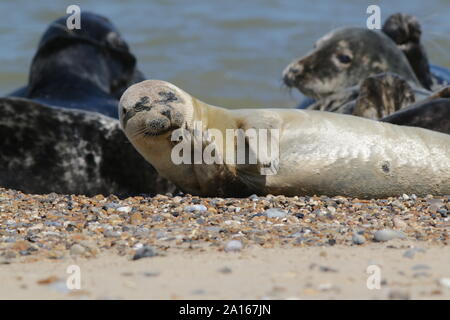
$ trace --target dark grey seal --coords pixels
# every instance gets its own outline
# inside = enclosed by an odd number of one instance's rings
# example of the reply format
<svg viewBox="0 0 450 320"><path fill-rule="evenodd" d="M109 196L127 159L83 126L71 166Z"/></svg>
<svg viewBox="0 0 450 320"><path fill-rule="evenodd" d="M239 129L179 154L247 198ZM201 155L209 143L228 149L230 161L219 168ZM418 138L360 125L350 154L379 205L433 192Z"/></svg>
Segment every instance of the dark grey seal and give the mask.
<svg viewBox="0 0 450 320"><path fill-rule="evenodd" d="M97 194L115 194L121 196L174 192L175 186L158 175L153 167L138 154L120 129L118 120L93 112L56 108L19 98L0 98L0 105L0 186L20 190L24 192L40 194L54 192L69 194L84 194L90 196Z"/></svg>
<svg viewBox="0 0 450 320"><path fill-rule="evenodd" d="M51 23L41 39L31 65L28 83L26 87L17 90L8 96L12 96L28 98L32 100L54 106L92 111L116 118L118 117L117 110L118 100L126 88L132 84L144 80L143 74L136 68L136 58L130 51L127 44L113 24L106 17L90 12L81 12L81 29L68 30L66 26L66 17L62 17Z"/></svg>

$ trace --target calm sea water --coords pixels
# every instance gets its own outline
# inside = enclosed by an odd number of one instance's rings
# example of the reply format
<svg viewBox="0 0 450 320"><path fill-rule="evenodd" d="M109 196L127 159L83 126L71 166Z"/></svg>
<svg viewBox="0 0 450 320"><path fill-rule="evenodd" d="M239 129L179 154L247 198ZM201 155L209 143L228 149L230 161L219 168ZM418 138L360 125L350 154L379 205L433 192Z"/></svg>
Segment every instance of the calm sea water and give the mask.
<svg viewBox="0 0 450 320"><path fill-rule="evenodd" d="M0 2L0 96L26 83L30 63L40 37L51 21L63 15L68 5L77 4L83 9L107 16L118 28L138 58L139 68L150 78L170 81L197 97L209 103L229 107L290 107L296 104L301 96L296 92L290 92L282 87L281 72L292 59L308 52L317 38L339 26L366 26L368 4L378 4L381 8L382 19L395 12L403 12L416 15L423 24L424 39L431 61L450 68L450 0L398 0L394 1L356 0L336 1L332 0L147 0L109 1L55 1L45 0L35 1L15 0Z"/></svg>

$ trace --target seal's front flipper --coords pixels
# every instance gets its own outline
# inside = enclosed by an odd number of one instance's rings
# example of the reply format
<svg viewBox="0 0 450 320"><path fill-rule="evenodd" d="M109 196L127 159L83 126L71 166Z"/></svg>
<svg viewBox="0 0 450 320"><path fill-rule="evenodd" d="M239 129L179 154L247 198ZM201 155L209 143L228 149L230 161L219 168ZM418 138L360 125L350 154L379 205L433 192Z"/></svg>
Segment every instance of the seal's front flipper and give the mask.
<svg viewBox="0 0 450 320"><path fill-rule="evenodd" d="M417 77L424 88L431 90L432 84L433 84L431 71L426 51L420 41L422 32L420 24L416 17L406 14L398 13L390 16L385 22L381 30L394 41L407 58Z"/></svg>
<svg viewBox="0 0 450 320"><path fill-rule="evenodd" d="M415 95L413 90L407 81L397 75L390 73L384 73L366 78L362 83L360 87L360 93L356 101L355 107L353 111L353 115L364 117L377 120L387 116L397 111L410 105L415 102Z"/></svg>

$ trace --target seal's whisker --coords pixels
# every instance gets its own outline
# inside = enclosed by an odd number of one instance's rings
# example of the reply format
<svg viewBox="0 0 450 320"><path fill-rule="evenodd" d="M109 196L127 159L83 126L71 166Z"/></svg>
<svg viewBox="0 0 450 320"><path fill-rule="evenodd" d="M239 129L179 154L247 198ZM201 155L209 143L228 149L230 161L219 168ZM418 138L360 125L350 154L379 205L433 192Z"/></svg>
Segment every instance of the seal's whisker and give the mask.
<svg viewBox="0 0 450 320"><path fill-rule="evenodd" d="M135 138L142 134L144 134L146 130L145 126L144 128L140 129L136 131L132 134L132 138Z"/></svg>
<svg viewBox="0 0 450 320"><path fill-rule="evenodd" d="M292 92L293 92L292 90L293 88L289 86L288 86L284 83L283 79L281 79L280 86L280 91L287 92L289 96L289 98L294 99Z"/></svg>

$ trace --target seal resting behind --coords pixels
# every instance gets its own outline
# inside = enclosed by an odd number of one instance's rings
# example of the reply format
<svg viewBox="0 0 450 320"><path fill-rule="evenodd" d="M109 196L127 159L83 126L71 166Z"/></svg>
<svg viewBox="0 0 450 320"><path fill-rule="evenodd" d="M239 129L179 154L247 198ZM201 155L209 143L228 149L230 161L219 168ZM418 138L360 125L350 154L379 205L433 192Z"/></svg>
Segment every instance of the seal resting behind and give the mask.
<svg viewBox="0 0 450 320"><path fill-rule="evenodd" d="M121 125L127 137L143 157L152 164L161 175L169 179L186 192L206 196L246 196L252 194L281 194L289 196L313 194L342 195L363 198L378 198L413 193L417 195L436 194L450 194L450 135L413 127L399 126L341 114L293 109L250 109L230 110L209 105L200 101L172 84L157 80L147 80L132 86L126 90L120 100L119 111ZM274 130L273 136L278 132L279 158L272 151L269 157L264 157L258 150L250 149L250 139L245 140L245 159L256 156L255 164L221 161L230 153L235 155L239 151L237 140L222 138L227 136L227 130ZM184 140L194 136L199 129L203 132L212 132L200 139L201 152L211 151L217 161L208 163L204 161L175 164L172 151L180 144L173 140L173 135ZM270 174L261 175L261 170L269 166L278 169Z"/></svg>
<svg viewBox="0 0 450 320"><path fill-rule="evenodd" d="M399 125L404 125L424 128L445 133L450 135L450 98L442 99L438 99L422 101L407 108L399 111L383 118L379 121L387 122Z"/></svg>
<svg viewBox="0 0 450 320"><path fill-rule="evenodd" d="M81 15L82 29L67 30L65 16L51 23L39 42L38 49L31 63L29 81L26 87L17 90L9 95L31 99L35 101L54 106L100 112L105 115L117 118L117 108L118 100L128 86L144 79L143 75L136 69L136 59L118 31L107 18L97 14L83 11Z"/></svg>

